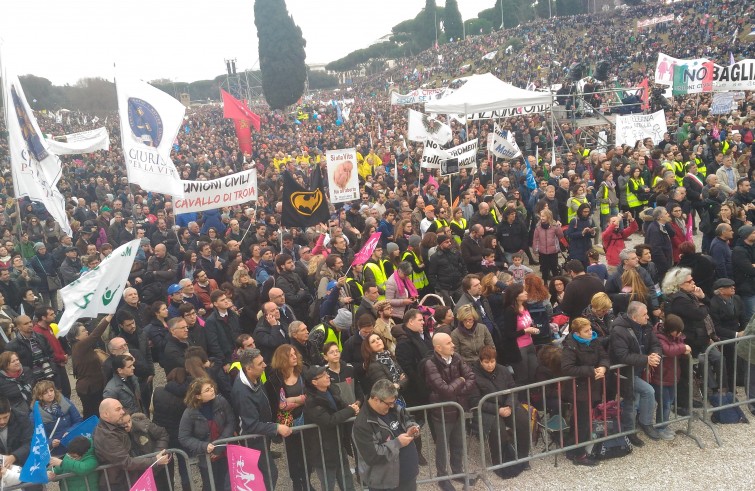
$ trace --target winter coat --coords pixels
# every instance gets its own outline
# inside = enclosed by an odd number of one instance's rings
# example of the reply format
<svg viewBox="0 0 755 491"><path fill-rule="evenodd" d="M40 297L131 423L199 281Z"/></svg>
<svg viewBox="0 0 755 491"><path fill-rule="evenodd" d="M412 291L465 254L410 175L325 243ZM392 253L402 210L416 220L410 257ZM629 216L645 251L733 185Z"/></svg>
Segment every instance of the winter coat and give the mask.
<svg viewBox="0 0 755 491"><path fill-rule="evenodd" d="M419 334L401 326L405 336L400 337L396 345L395 354L397 361L404 371L408 380L404 394L405 401L409 407L428 404L429 399L429 391L421 374L419 367L420 362L433 351L432 342L428 333L425 333L424 340Z"/></svg>
<svg viewBox="0 0 755 491"><path fill-rule="evenodd" d="M451 332L451 337L454 343L456 352L460 355L463 360L470 365L479 360L479 353L484 346L494 346L493 338L485 325L481 323L476 323L472 330L468 330L465 326L460 326Z"/></svg>
<svg viewBox="0 0 755 491"><path fill-rule="evenodd" d="M307 396L304 408L304 420L306 424L313 424L319 426L319 436L316 430L305 431L304 438L307 459L311 466L322 468L324 458L326 468L338 467L341 461L340 456L346 456L345 448L339 449L344 441L348 442L347 427L343 424L355 414L354 410L341 399L340 390L337 386L331 385L328 389L335 403L335 409L331 404L325 393L311 388L307 389ZM340 431L341 441L339 441L338 431ZM336 429L340 424L340 430Z"/></svg>
<svg viewBox="0 0 755 491"><path fill-rule="evenodd" d="M461 254L469 273L477 273L481 271L481 266L482 254L484 249L481 244L481 240L476 240L469 236L466 236L461 242Z"/></svg>
<svg viewBox="0 0 755 491"><path fill-rule="evenodd" d="M132 455L143 455L157 452L169 448L169 434L164 428L152 422L147 416L142 413L137 413L132 415L132 428L129 435L132 445L131 450Z"/></svg>
<svg viewBox="0 0 755 491"><path fill-rule="evenodd" d="M430 259L427 274L430 285L437 291L442 290L455 291L461 287L462 280L467 273L466 265L459 253L454 250L443 251L440 247Z"/></svg>
<svg viewBox="0 0 755 491"><path fill-rule="evenodd" d="M650 311L657 309L659 305L655 290L655 286L649 273L643 267L637 267L636 270L648 290L648 299L647 306ZM622 276L624 272L623 264L618 266L617 270L610 276L605 285L605 291L613 300L614 295L621 294L623 289L622 282ZM616 312L620 311L617 307Z"/></svg>
<svg viewBox="0 0 755 491"><path fill-rule="evenodd" d="M746 316L746 310L742 298L734 294L728 302L721 295L715 295L710 301L709 311L712 318L716 333L719 338L723 340L735 338L737 332L744 330L749 319Z"/></svg>
<svg viewBox="0 0 755 491"><path fill-rule="evenodd" d="M527 227L523 222L517 218L510 224L506 219L498 224L496 235L499 244L507 253L514 253L528 248L528 243L529 235Z"/></svg>
<svg viewBox="0 0 755 491"><path fill-rule="evenodd" d="M741 240L733 250L732 255L733 278L736 284L737 290L737 294L743 297L755 296L755 245L748 246Z"/></svg>
<svg viewBox="0 0 755 491"><path fill-rule="evenodd" d="M211 438L210 426L209 422L201 412L199 408L185 408L179 424L179 443L189 456L198 458L199 467L207 467L206 453L208 444L217 439L231 438L234 434L235 416L230 404L220 395L216 395L212 402L213 419L220 434L215 439ZM214 450L212 455L220 456L225 453L225 447L219 447Z"/></svg>
<svg viewBox="0 0 755 491"><path fill-rule="evenodd" d="M363 484L369 488L382 489L393 489L399 485L400 469L400 459L399 454L401 447L399 440L393 437L393 433L386 422L372 409L367 401L355 420L352 433L354 442L359 455L359 474ZM400 426L396 431L404 433L412 426L417 426L409 413L398 405L389 410L395 412Z"/></svg>
<svg viewBox="0 0 755 491"><path fill-rule="evenodd" d="M180 341L172 335L169 335L166 340L164 350L160 358L160 365L166 374L170 373L174 368L184 368L185 364L185 351L190 346L186 342Z"/></svg>
<svg viewBox="0 0 755 491"><path fill-rule="evenodd" d="M563 299L560 305L564 313L572 319L578 317L587 306L591 304L592 297L597 293L606 291L606 287L600 279L593 275L589 274L582 274L573 278L566 287Z"/></svg>
<svg viewBox="0 0 755 491"><path fill-rule="evenodd" d="M652 329L649 325L641 326L629 318L626 313L620 313L613 325L610 341L610 363L630 365L620 369L619 373L622 378L620 387L621 395L625 400L634 400L633 376L641 377L648 363L648 357L651 353L662 354L662 348Z"/></svg>
<svg viewBox="0 0 755 491"><path fill-rule="evenodd" d="M64 489L68 491L90 491L98 489L98 474L94 471L98 465L94 448L91 444L90 447L80 459L76 460L66 455L63 458L60 466L53 467L53 471L56 475L65 474L75 474L75 477L68 477L65 481L65 485Z"/></svg>
<svg viewBox="0 0 755 491"><path fill-rule="evenodd" d="M225 322L216 309L207 318L205 322L205 334L209 350L213 353L218 353L222 354L222 365L232 363L232 354L234 347L234 341L241 333L239 318L238 314L230 310L227 310L227 322Z"/></svg>
<svg viewBox="0 0 755 491"><path fill-rule="evenodd" d="M733 278L732 261L732 251L727 242L716 237L712 241L710 247L710 255L715 265L716 271L717 278Z"/></svg>
<svg viewBox="0 0 755 491"><path fill-rule="evenodd" d="M604 380L594 380L594 370L599 367L610 368L610 361L607 353L598 338L587 344L576 341L572 332L563 342L561 365L561 376L576 377L576 393L574 393L571 384L567 384L567 390L563 395L564 399L573 401L575 396L577 401L594 403L601 400L603 396L603 386Z"/></svg>
<svg viewBox="0 0 755 491"><path fill-rule="evenodd" d="M105 384L105 380L102 371L102 363L98 355L94 349L101 340L101 337L108 325L107 319L103 317L96 327L89 335L86 339L74 343L72 349L72 357L73 372L76 379L75 387L77 394L97 394L103 391Z"/></svg>
<svg viewBox="0 0 755 491"><path fill-rule="evenodd" d="M430 391L429 399L431 404L445 402L457 402L465 411L470 409L470 397L475 387L476 377L470 366L464 362L458 353L454 353L450 364L447 364L436 351L424 365L425 379ZM431 417L435 420L441 420L441 410L445 415L445 421L451 423L464 416L454 407L445 407L431 410Z"/></svg>
<svg viewBox="0 0 755 491"><path fill-rule="evenodd" d="M648 226L645 235L645 243L651 247L651 253L653 261L658 270L659 278L663 278L672 265L673 251L670 233L668 223L664 228L656 221L652 221Z"/></svg>
<svg viewBox="0 0 755 491"><path fill-rule="evenodd" d="M180 420L176 415L183 414L186 407L183 401L183 395L185 395L185 387L179 387L177 383L173 382L168 382L166 386L154 388L152 401L153 407L152 417L154 422L165 429L168 433L170 441L170 447L173 448L179 446L178 436Z"/></svg>
<svg viewBox="0 0 755 491"><path fill-rule="evenodd" d="M33 382L31 371L28 367L23 367L21 374L16 378L8 376L6 372L0 370L0 393L8 399L12 409L18 411L19 414L28 414L30 410L32 384Z"/></svg>
<svg viewBox="0 0 755 491"><path fill-rule="evenodd" d="M514 409L517 399L515 394L500 395L496 397L487 398L480 408L480 402L484 396L493 393L515 388L516 383L509 369L503 365L497 364L492 373L484 369L479 360L470 365L475 375L475 385L470 396L470 404L482 412L483 432L486 436L494 426L497 417L499 416L498 409L504 407L509 407Z"/></svg>
<svg viewBox="0 0 755 491"><path fill-rule="evenodd" d="M625 241L634 233L638 230L638 224L635 219L626 228L618 230L610 225L602 232L602 241L606 258L606 263L611 266L618 266L621 262L618 254L625 248Z"/></svg>
<svg viewBox="0 0 755 491"><path fill-rule="evenodd" d="M263 384L251 383L242 370L237 377L233 384L231 402L234 413L240 422L240 435L259 435L273 437L277 435L277 425L273 420L271 406ZM248 446L259 450L263 448L263 439L255 438L248 441Z"/></svg>
<svg viewBox="0 0 755 491"><path fill-rule="evenodd" d="M569 258L577 259L585 263L587 262L587 251L592 248L592 240L596 233L583 234L583 230L588 227L591 228L596 228L591 216L584 218L578 216L570 222L565 234L569 241Z"/></svg>
<svg viewBox="0 0 755 491"><path fill-rule="evenodd" d="M7 425L7 433L5 441L0 440L0 455L13 455L16 461L15 465L21 466L25 463L30 451L30 445L34 429L27 412L18 412L12 409L10 418Z"/></svg>
<svg viewBox="0 0 755 491"><path fill-rule="evenodd" d="M533 241L532 245L534 251L540 254L555 254L561 251L560 239L564 237L562 227L552 224L547 228L543 228L539 222L534 229Z"/></svg>
<svg viewBox="0 0 755 491"><path fill-rule="evenodd" d="M684 335L674 338L662 332L660 323L654 328L656 336L661 346L663 354L661 365L650 369L650 381L653 385L672 386L680 380L681 374L681 369L678 361L679 357L684 356L686 348Z"/></svg>
<svg viewBox="0 0 755 491"><path fill-rule="evenodd" d="M29 262L29 263L41 280L39 288L41 292L50 292L47 280L48 276L52 277L57 275L57 270L54 258L51 254L47 253L43 255L37 253Z"/></svg>
<svg viewBox="0 0 755 491"><path fill-rule="evenodd" d="M699 302L697 298L690 294L683 291L678 291L667 297L664 311L666 315L670 314L674 314L680 317L684 322L685 327L684 331L687 343L692 347L692 352L695 356L706 349L711 339L706 329L704 320L709 314L708 300L706 299Z"/></svg>
<svg viewBox="0 0 755 491"><path fill-rule="evenodd" d="M692 269L692 276L695 281L696 285L700 287L705 293L707 297L713 297L713 290L712 286L716 279L715 265L710 256L698 252L693 254L686 254L681 256L678 266Z"/></svg>
<svg viewBox="0 0 755 491"><path fill-rule="evenodd" d="M56 439L60 440L71 428L82 421L82 417L75 405L66 397L62 396L58 403L59 407L59 411L55 412L49 412L48 408L43 408L40 401L40 412L45 430L48 437L49 441ZM29 418L33 423L33 413L29 413ZM55 427L55 434L51 433Z"/></svg>
<svg viewBox="0 0 755 491"><path fill-rule="evenodd" d="M309 291L299 275L294 271L282 271L277 278L275 286L281 289L285 295L286 304L290 306L294 312L295 316L299 319L307 319L309 316L309 306L313 299Z"/></svg>
<svg viewBox="0 0 755 491"><path fill-rule="evenodd" d="M144 408L142 403L139 383L135 375L130 377L130 383L133 384L133 388L127 384L119 375L115 374L107 384L103 392L103 397L117 399L122 405L125 410L131 414L138 412L144 412Z"/></svg>
<svg viewBox="0 0 755 491"><path fill-rule="evenodd" d="M128 433L120 426L109 423L101 419L95 429L93 436L93 444L97 458L100 464L116 464L116 466L106 469L100 478L100 488L115 491L128 491L130 487L129 483L135 483L146 469L155 462L154 457L131 456L131 441ZM128 475L128 482L126 476L126 471Z"/></svg>

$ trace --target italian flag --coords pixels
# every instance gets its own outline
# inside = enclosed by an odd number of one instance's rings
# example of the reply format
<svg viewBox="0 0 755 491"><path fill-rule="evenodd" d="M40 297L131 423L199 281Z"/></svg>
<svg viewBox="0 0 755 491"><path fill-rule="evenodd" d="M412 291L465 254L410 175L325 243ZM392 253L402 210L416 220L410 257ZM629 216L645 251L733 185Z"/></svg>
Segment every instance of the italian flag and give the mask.
<svg viewBox="0 0 755 491"><path fill-rule="evenodd" d="M714 65L712 61L704 60L694 60L687 63L674 66L673 73L673 80L672 93L674 96L706 92L711 92L713 88L713 81Z"/></svg>

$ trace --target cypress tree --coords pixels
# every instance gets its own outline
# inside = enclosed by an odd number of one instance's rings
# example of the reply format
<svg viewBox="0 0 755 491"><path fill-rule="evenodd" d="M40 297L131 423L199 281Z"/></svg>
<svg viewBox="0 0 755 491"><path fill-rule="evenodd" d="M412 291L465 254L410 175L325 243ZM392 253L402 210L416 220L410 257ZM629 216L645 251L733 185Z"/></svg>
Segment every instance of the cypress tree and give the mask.
<svg viewBox="0 0 755 491"><path fill-rule="evenodd" d="M459 10L457 0L446 0L444 12L444 25L446 37L458 40L462 38L463 32L462 16Z"/></svg>
<svg viewBox="0 0 755 491"><path fill-rule="evenodd" d="M295 24L293 19L289 14L284 0L255 0L254 13L259 42L259 59L264 97L272 109L282 109L298 101L304 92L306 79L305 50L306 42L303 38L301 29Z"/></svg>

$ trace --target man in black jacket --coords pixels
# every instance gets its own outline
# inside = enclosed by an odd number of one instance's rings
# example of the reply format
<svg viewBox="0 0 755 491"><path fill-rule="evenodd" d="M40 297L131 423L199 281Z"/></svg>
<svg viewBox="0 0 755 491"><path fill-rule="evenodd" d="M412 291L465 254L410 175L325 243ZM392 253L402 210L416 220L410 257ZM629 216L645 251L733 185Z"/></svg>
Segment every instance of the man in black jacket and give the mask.
<svg viewBox="0 0 755 491"><path fill-rule="evenodd" d="M448 305L450 300L457 300L461 294L461 290L462 280L467 273L466 266L461 256L456 250L452 249L453 240L451 236L441 235L439 238L438 248L435 253L430 258L430 264L428 270L428 279L432 288L442 296Z"/></svg>
<svg viewBox="0 0 755 491"><path fill-rule="evenodd" d="M14 321L14 325L17 332L16 338L9 342L6 347L6 351L11 351L16 352L23 367L31 368L33 383L43 380L49 380L54 381L56 377L56 372L53 362L53 354L52 350L44 336L34 332L33 327L33 323L30 317L25 315L20 315Z"/></svg>
<svg viewBox="0 0 755 491"><path fill-rule="evenodd" d="M188 342L189 334L188 327L186 322L181 316L168 320L168 329L170 334L167 338L164 350L160 357L159 363L164 370L166 375L171 372L174 368L183 368L185 364L185 354L186 350L189 346Z"/></svg>
<svg viewBox="0 0 755 491"><path fill-rule="evenodd" d="M635 428L636 407L639 407L638 423L640 427L647 436L654 440L668 439L652 426L655 409L655 393L653 387L642 378L642 373L647 366L656 367L661 363L662 348L649 322L647 306L641 302L631 301L625 313L621 313L614 322L611 331L610 354L611 362L615 364L625 364L630 366L621 369L622 382L620 390L622 398L621 425L624 430ZM634 446L641 446L645 443L633 433L628 437Z"/></svg>
<svg viewBox="0 0 755 491"><path fill-rule="evenodd" d="M564 266L564 270L573 279L566 287L563 300L561 306L565 314L572 319L579 317L584 310L591 302L593 296L599 292L605 292L605 287L602 281L594 275L585 273L584 265L578 260L574 259L567 262Z"/></svg>
<svg viewBox="0 0 755 491"><path fill-rule="evenodd" d="M732 253L732 264L737 291L745 304L745 315L748 319L755 315L755 227L746 225L739 228L738 232L739 240Z"/></svg>
<svg viewBox="0 0 755 491"><path fill-rule="evenodd" d="M234 343L233 341L237 336L241 334L239 316L229 308L233 305L231 301L222 290L215 290L210 294L210 299L214 307L213 311L206 320L205 327L205 331L209 352L222 354L222 363L226 372L228 371L232 362L232 355Z"/></svg>
<svg viewBox="0 0 755 491"><path fill-rule="evenodd" d="M30 452L30 446L33 434L33 427L28 416L13 411L8 400L5 396L0 396L0 434L4 433L4 437L0 439L0 454L3 458L3 466L6 470L12 465L23 466Z"/></svg>
<svg viewBox="0 0 755 491"><path fill-rule="evenodd" d="M256 345L260 350L265 362L271 361L274 352L278 346L290 342L286 328L281 323L280 311L274 302L266 302L262 308L262 316L253 334L253 337Z"/></svg>
<svg viewBox="0 0 755 491"><path fill-rule="evenodd" d="M296 267L292 257L288 254L280 254L275 258L275 263L279 273L275 283L276 287L281 289L285 295L285 300L294 312L296 319L307 319L309 316L309 307L313 299L301 278L295 271Z"/></svg>
<svg viewBox="0 0 755 491"><path fill-rule="evenodd" d="M481 242L484 232L483 226L479 224L471 226L468 235L461 240L461 254L465 264L466 268L469 273L479 273L481 270L481 263L484 249Z"/></svg>
<svg viewBox="0 0 755 491"><path fill-rule="evenodd" d="M514 208L506 208L504 212L504 217L497 229L497 236L498 244L503 248L507 265L512 265L512 255L517 252L523 251L528 248L528 231L527 227L517 216L517 210Z"/></svg>

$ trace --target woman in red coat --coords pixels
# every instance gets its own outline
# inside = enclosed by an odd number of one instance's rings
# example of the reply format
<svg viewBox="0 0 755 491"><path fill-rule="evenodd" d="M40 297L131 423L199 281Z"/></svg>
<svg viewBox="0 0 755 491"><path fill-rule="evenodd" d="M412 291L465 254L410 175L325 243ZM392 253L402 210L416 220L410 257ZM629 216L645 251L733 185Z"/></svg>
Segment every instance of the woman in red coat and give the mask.
<svg viewBox="0 0 755 491"><path fill-rule="evenodd" d="M630 224L622 230L620 227L621 216L617 215L610 218L608 225L602 234L602 241L607 264L615 269L621 262L619 258L619 254L625 247L625 240L629 238L632 234L638 230L638 225L636 221L630 213L624 213Z"/></svg>

